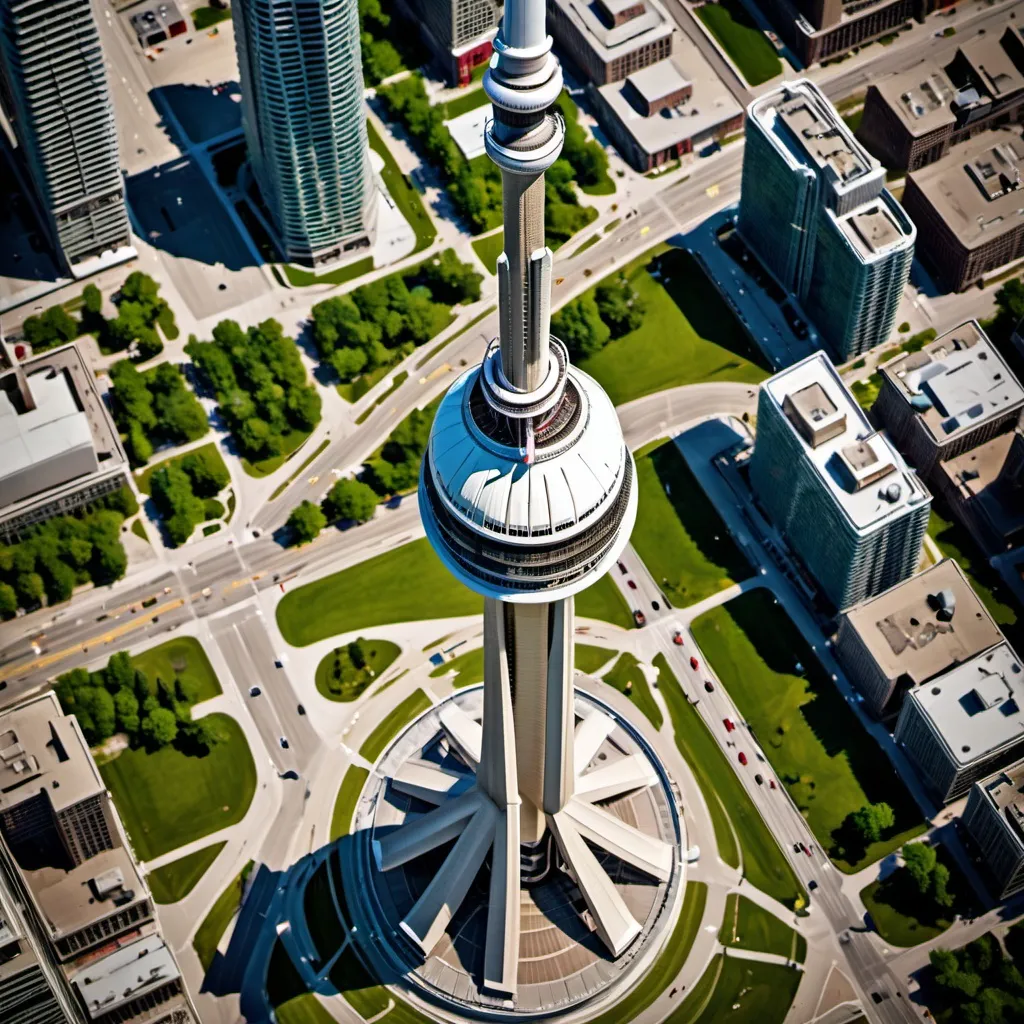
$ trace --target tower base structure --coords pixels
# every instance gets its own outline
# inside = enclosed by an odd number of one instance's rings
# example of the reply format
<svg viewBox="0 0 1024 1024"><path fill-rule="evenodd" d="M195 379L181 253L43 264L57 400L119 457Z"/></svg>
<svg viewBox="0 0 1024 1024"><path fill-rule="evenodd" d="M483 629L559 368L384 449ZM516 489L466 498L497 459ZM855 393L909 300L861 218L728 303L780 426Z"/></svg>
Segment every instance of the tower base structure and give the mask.
<svg viewBox="0 0 1024 1024"><path fill-rule="evenodd" d="M670 935L680 907L685 881L683 824L671 782L655 750L636 725L591 693L599 685L579 675L572 691L573 794L561 812L547 816L541 838L523 841L515 808L499 809L479 780L481 740L485 731L483 686L457 692L418 718L385 752L363 789L354 819L352 855L343 858L344 885L359 947L382 978L400 978L403 991L445 1015L487 1019L549 1019L586 1008L595 1012L621 998L646 972ZM503 915L519 918L513 934L503 927Z"/></svg>

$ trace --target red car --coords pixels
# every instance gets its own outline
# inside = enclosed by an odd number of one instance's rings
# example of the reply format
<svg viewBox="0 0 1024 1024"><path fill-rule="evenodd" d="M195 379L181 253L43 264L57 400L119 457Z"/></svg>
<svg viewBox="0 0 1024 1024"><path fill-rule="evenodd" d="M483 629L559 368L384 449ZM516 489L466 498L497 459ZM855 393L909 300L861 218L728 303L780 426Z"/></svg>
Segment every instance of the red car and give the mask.
<svg viewBox="0 0 1024 1024"><path fill-rule="evenodd" d="M774 780L769 780L769 785L772 790L776 789L776 785Z"/></svg>
<svg viewBox="0 0 1024 1024"><path fill-rule="evenodd" d="M740 764L746 766L748 762L747 758L744 752L740 751L738 755L738 760Z"/></svg>
<svg viewBox="0 0 1024 1024"><path fill-rule="evenodd" d="M811 852L804 843L801 842L799 845L801 850L809 857L812 857Z"/></svg>
<svg viewBox="0 0 1024 1024"><path fill-rule="evenodd" d="M674 645L682 646L684 642L681 632L675 631L672 638Z"/></svg>
<svg viewBox="0 0 1024 1024"><path fill-rule="evenodd" d="M632 590L636 590L638 585L632 580L627 580L628 587Z"/></svg>
<svg viewBox="0 0 1024 1024"><path fill-rule="evenodd" d="M723 719L723 723L728 733L735 729L735 724L727 717Z"/></svg>
<svg viewBox="0 0 1024 1024"><path fill-rule="evenodd" d="M691 656L689 660L690 666L695 672L699 667L699 663L695 656Z"/></svg>
<svg viewBox="0 0 1024 1024"><path fill-rule="evenodd" d="M646 618L643 612L638 609L633 611L634 620L637 627L643 627L646 623Z"/></svg>
<svg viewBox="0 0 1024 1024"><path fill-rule="evenodd" d="M618 561L617 564L621 574L627 574L627 568L622 561Z"/></svg>

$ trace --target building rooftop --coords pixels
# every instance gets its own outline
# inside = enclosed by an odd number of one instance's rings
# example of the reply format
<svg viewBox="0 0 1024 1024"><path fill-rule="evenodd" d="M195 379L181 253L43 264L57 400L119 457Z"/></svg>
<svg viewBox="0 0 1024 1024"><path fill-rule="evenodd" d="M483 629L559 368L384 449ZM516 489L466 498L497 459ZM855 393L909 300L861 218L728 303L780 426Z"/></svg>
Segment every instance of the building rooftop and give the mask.
<svg viewBox="0 0 1024 1024"><path fill-rule="evenodd" d="M910 69L888 77L875 84L879 95L912 135L918 137L945 126L954 124L957 119L951 108L951 102L958 91L942 69L929 61L923 61Z"/></svg>
<svg viewBox="0 0 1024 1024"><path fill-rule="evenodd" d="M905 354L880 365L880 371L917 413L917 418L937 444L942 444L994 418L1001 417L1015 409L1024 409L1024 390L977 322L972 320L955 327L926 345L919 351Z"/></svg>
<svg viewBox="0 0 1024 1024"><path fill-rule="evenodd" d="M988 799L992 802L996 809L1003 812L1006 821L1010 825L1019 845L1024 846L1024 760L1020 760L1002 771L996 773L976 783Z"/></svg>
<svg viewBox="0 0 1024 1024"><path fill-rule="evenodd" d="M635 0L627 3L620 0L603 0L599 3L592 0L552 0L573 24L602 61L606 63L659 39L673 35L674 25L659 0ZM624 17L630 10L638 6L643 11L632 17Z"/></svg>
<svg viewBox="0 0 1024 1024"><path fill-rule="evenodd" d="M1024 145L1020 129L998 128L980 133L975 138L956 147L941 159L909 175L957 239L970 250L1019 227L1024 217L1024 193L1020 189L1020 169L1024 164Z"/></svg>
<svg viewBox="0 0 1024 1024"><path fill-rule="evenodd" d="M1001 100L1024 88L1024 75L1012 60L1003 43L1006 33L1016 33L1015 27L1007 25L1003 37L998 37L994 34L976 37L960 45L959 52L970 66L975 78L995 100Z"/></svg>
<svg viewBox="0 0 1024 1024"><path fill-rule="evenodd" d="M749 107L749 116L759 124L794 168L805 167L820 176L826 176L837 193L841 194L862 185L868 177L877 177L880 189L884 181L884 172L880 165L855 138L833 106L814 84L805 80L784 83L777 89L754 100Z"/></svg>
<svg viewBox="0 0 1024 1024"><path fill-rule="evenodd" d="M70 980L79 993L92 1020L110 1012L118 1007L180 977L180 973L171 952L161 935L154 933L122 946L102 958L92 961L72 976Z"/></svg>
<svg viewBox="0 0 1024 1024"><path fill-rule="evenodd" d="M1002 642L1002 634L955 560L945 559L878 596L862 602L845 613L848 625L853 628L882 673L889 679L906 677L914 687Z"/></svg>
<svg viewBox="0 0 1024 1024"><path fill-rule="evenodd" d="M907 219L900 216L899 207L889 193L883 190L878 197L858 207L851 212L837 219L843 235L864 261L869 261L886 253L895 247L905 245L914 235L902 222Z"/></svg>
<svg viewBox="0 0 1024 1024"><path fill-rule="evenodd" d="M884 435L876 432L826 356L817 352L773 376L762 387L783 412L820 480L856 530L868 531L928 498L928 493Z"/></svg>
<svg viewBox="0 0 1024 1024"><path fill-rule="evenodd" d="M688 139L703 135L718 125L742 116L743 109L687 36L679 35L675 43L673 56L631 75L624 81L609 83L599 88L600 95L643 151L653 155ZM665 109L651 116L644 116L630 100L628 83L635 83L639 79L642 87L664 96L687 82L693 87L690 98L677 106ZM679 83L671 89L665 87L672 82Z"/></svg>
<svg viewBox="0 0 1024 1024"><path fill-rule="evenodd" d="M690 84L675 63L670 59L665 59L629 75L626 79L646 101L652 103L681 89Z"/></svg>
<svg viewBox="0 0 1024 1024"><path fill-rule="evenodd" d="M958 765L966 766L1024 738L1024 674L1020 661L1010 646L1004 642L909 693L906 699L915 701Z"/></svg>

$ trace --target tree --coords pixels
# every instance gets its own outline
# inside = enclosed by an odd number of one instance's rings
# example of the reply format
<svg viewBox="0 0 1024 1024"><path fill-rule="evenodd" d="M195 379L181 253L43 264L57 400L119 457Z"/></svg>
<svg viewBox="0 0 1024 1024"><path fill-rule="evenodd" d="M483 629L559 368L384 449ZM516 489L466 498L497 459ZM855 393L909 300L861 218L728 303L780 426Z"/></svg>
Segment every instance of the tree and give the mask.
<svg viewBox="0 0 1024 1024"><path fill-rule="evenodd" d="M310 430L320 421L322 400L320 395L313 386L298 386L291 389L288 394L286 403L289 417L298 429Z"/></svg>
<svg viewBox="0 0 1024 1024"><path fill-rule="evenodd" d="M62 306L54 306L49 308L40 315L27 318L22 326L26 340L36 350L41 350L74 340L79 335L78 325Z"/></svg>
<svg viewBox="0 0 1024 1024"><path fill-rule="evenodd" d="M869 804L850 814L851 823L865 843L871 843L879 841L884 831L892 827L895 821L895 816L891 806L884 802Z"/></svg>
<svg viewBox="0 0 1024 1024"><path fill-rule="evenodd" d="M25 572L19 574L15 580L14 586L21 606L28 608L41 604L45 590L43 578L37 572Z"/></svg>
<svg viewBox="0 0 1024 1024"><path fill-rule="evenodd" d="M601 318L596 302L592 297L585 295L565 305L552 317L551 326L552 332L564 342L571 355L578 358L585 358L595 354L603 348L610 338L610 330Z"/></svg>
<svg viewBox="0 0 1024 1024"><path fill-rule="evenodd" d="M230 475L222 459L209 457L194 452L185 456L181 463L181 467L190 479L194 493L201 498L213 498L230 483Z"/></svg>
<svg viewBox="0 0 1024 1024"><path fill-rule="evenodd" d="M85 286L82 293L83 305L84 310L89 314L93 316L97 316L101 313L102 305L102 294L99 288L94 284L90 283Z"/></svg>
<svg viewBox="0 0 1024 1024"><path fill-rule="evenodd" d="M949 869L942 863L936 865L932 873L931 883L933 897L937 905L943 908L951 908L954 902L954 896L948 889L950 874Z"/></svg>
<svg viewBox="0 0 1024 1024"><path fill-rule="evenodd" d="M292 511L287 521L287 527L295 543L301 544L314 540L327 523L326 518L318 505L307 500L303 502Z"/></svg>
<svg viewBox="0 0 1024 1024"><path fill-rule="evenodd" d="M623 274L613 283L599 285L595 292L595 299L601 317L610 329L612 338L617 338L639 328L643 321L645 307L641 299L635 293Z"/></svg>
<svg viewBox="0 0 1024 1024"><path fill-rule="evenodd" d="M94 582L98 584L107 584L123 577L126 571L128 562L127 555L117 536L112 538L104 537L96 539L92 545L92 556L90 560L90 574Z"/></svg>
<svg viewBox="0 0 1024 1024"><path fill-rule="evenodd" d="M190 705L194 704L198 701L200 692L198 683L190 676L177 676L175 680L175 693L176 697L179 701Z"/></svg>
<svg viewBox="0 0 1024 1024"><path fill-rule="evenodd" d="M367 353L364 349L344 347L334 350L329 358L332 365L342 382L350 381L366 367L367 361Z"/></svg>
<svg viewBox="0 0 1024 1024"><path fill-rule="evenodd" d="M10 618L16 614L18 607L18 601L16 593L13 587L7 583L0 582L0 617L5 618Z"/></svg>
<svg viewBox="0 0 1024 1024"><path fill-rule="evenodd" d="M913 880L920 894L924 895L928 893L932 887L932 874L935 869L937 861L937 854L934 847L926 843L919 843L907 844L903 849L904 865L908 874Z"/></svg>
<svg viewBox="0 0 1024 1024"><path fill-rule="evenodd" d="M322 503L322 509L328 521L349 520L359 523L365 522L373 517L379 498L371 487L364 483L348 478L341 478L334 484Z"/></svg>
<svg viewBox="0 0 1024 1024"><path fill-rule="evenodd" d="M460 261L453 249L447 249L425 265L421 274L422 281L430 290L435 300L450 305L461 302L472 302L480 299L482 275L475 271L472 265Z"/></svg>
<svg viewBox="0 0 1024 1024"><path fill-rule="evenodd" d="M131 657L127 652L118 652L111 656L103 672L104 684L111 693L116 693L123 689L131 689L134 683L135 672Z"/></svg>
<svg viewBox="0 0 1024 1024"><path fill-rule="evenodd" d="M152 473L151 490L154 502L165 519L165 527L172 544L177 546L185 542L191 535L196 525L205 519L203 501L194 494L190 478L179 464L171 462Z"/></svg>
<svg viewBox="0 0 1024 1024"><path fill-rule="evenodd" d="M131 302L137 303L144 307L155 307L158 301L159 286L153 278L140 271L134 271L126 279L120 291L120 303Z"/></svg>
<svg viewBox="0 0 1024 1024"><path fill-rule="evenodd" d="M148 743L153 747L159 748L173 743L178 734L178 725L177 720L173 712L165 708L157 707L147 714L141 723L141 730Z"/></svg>
<svg viewBox="0 0 1024 1024"><path fill-rule="evenodd" d="M87 704L91 719L92 727L87 738L91 744L99 743L113 735L116 729L116 714L113 696L106 689L99 687L87 688L88 693Z"/></svg>
<svg viewBox="0 0 1024 1024"><path fill-rule="evenodd" d="M138 733L140 727L139 702L133 690L128 687L117 691L114 695L114 704L118 729L132 736Z"/></svg>
<svg viewBox="0 0 1024 1024"><path fill-rule="evenodd" d="M239 434L239 440L244 452L250 459L259 459L275 455L280 452L281 442L280 437L274 434L269 423L257 417L251 417L242 424Z"/></svg>

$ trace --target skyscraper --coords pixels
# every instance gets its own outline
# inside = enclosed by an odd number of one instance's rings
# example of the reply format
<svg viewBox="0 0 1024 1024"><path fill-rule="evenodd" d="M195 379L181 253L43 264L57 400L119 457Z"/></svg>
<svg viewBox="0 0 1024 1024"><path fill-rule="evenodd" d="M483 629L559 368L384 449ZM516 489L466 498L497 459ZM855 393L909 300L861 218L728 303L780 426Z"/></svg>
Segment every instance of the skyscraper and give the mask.
<svg viewBox="0 0 1024 1024"><path fill-rule="evenodd" d="M117 133L98 32L90 0L0 0L0 62L5 82L5 102L38 202L38 209L52 243L76 278L134 256L119 161Z"/></svg>
<svg viewBox="0 0 1024 1024"><path fill-rule="evenodd" d="M885 341L891 332L911 266L916 234L913 224L885 187L885 170L857 141L819 88L807 81L789 82L751 102L748 112L738 227L744 239L781 284L797 297L837 360L844 361Z"/></svg>
<svg viewBox="0 0 1024 1024"><path fill-rule="evenodd" d="M243 107L243 117L250 167L272 221L283 256L287 261L313 266L334 262L372 244L376 213L376 186L369 158L363 96L358 7L354 0L236 0L233 8Z"/></svg>
<svg viewBox="0 0 1024 1024"><path fill-rule="evenodd" d="M438 407L421 472L419 499L428 540L453 576L484 597L483 692L457 693L424 715L385 754L364 792L356 828L372 836L372 858L357 883L374 891L361 903L368 922L358 932L388 946L370 951L451 1004L548 1016L595 997L651 960L682 893L681 826L664 769L635 725L574 685L574 597L612 567L634 527L637 502L635 469L613 407L598 383L570 365L564 344L549 335L552 255L544 240L544 174L561 152L565 126L554 108L563 83L544 24L545 0L508 0L484 86L495 110L485 134L486 152L502 172L505 250L497 261L500 335L486 349L483 363L459 376ZM606 948L600 956L589 941L593 931Z"/></svg>

